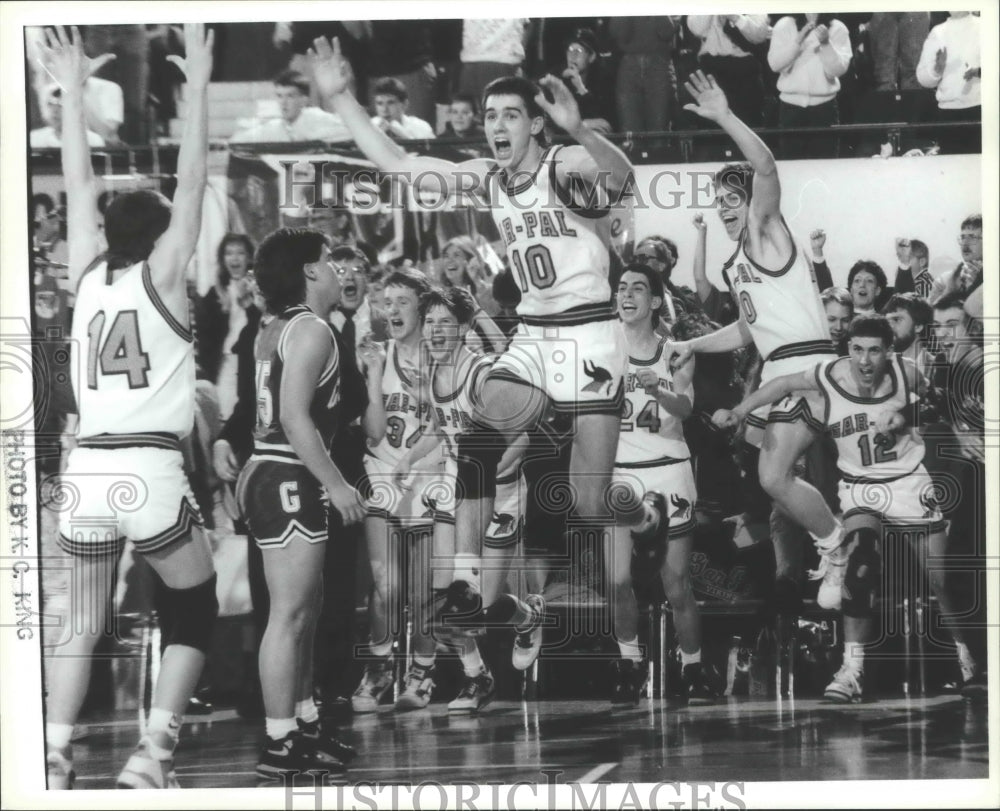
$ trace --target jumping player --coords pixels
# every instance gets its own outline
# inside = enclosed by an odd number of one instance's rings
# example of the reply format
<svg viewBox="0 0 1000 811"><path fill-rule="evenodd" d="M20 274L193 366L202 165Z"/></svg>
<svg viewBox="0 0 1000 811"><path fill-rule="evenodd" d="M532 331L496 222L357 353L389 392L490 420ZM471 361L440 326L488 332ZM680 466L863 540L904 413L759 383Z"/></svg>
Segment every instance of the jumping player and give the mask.
<svg viewBox="0 0 1000 811"><path fill-rule="evenodd" d="M93 649L107 625L105 615L125 537L132 541L167 587L160 625L166 644L145 733L118 778L118 788L177 788L172 759L185 709L202 670L218 608L211 552L200 530L201 518L183 468L180 438L193 430L195 367L184 275L200 230L202 199L206 182L207 128L206 91L212 67L213 35L198 24L185 25L186 58L169 57L187 75L189 107L178 162L178 184L172 203L156 192L140 191L117 196L105 211L106 252L100 255L94 180L84 120L83 87L91 71L111 57L88 60L77 28L46 30L42 59L62 89L64 123L62 161L68 200L68 237L71 269L80 276L72 332L73 368L81 370L81 379L72 379L78 415L71 415L65 436L71 449L61 488L76 495L60 514L60 545L73 559L75 588L67 625L73 631L47 663L51 687L47 703L46 743L48 788L71 788L74 780L70 737L89 685ZM128 489L133 491L96 533L92 519L78 524L73 516L103 516Z"/></svg>
<svg viewBox="0 0 1000 811"><path fill-rule="evenodd" d="M781 191L775 159L763 141L731 112L726 96L712 77L699 72L692 74L685 86L696 102L684 108L715 122L726 131L750 163L727 165L715 175L718 211L728 236L738 247L724 267L724 276L741 311L738 321L708 335L685 342L667 343L666 353L682 364L692 353L729 352L754 342L763 359L762 385L779 376L812 369L819 361L834 355L824 308L807 252L795 243L780 210ZM823 402L816 391L792 392L780 402L768 401L748 419L747 442L760 447L759 476L761 485L785 513L810 532L822 557L816 576L825 576L818 601L827 608L836 606L843 574L843 529L816 488L793 474L794 466L822 428L819 418ZM793 547L794 534L780 533L774 538L779 577L789 578L797 591L796 551Z"/></svg>
<svg viewBox="0 0 1000 811"><path fill-rule="evenodd" d="M362 151L383 171L395 172L426 189L445 194L469 195L491 208L523 296L517 310L524 320L506 351L482 379L475 420L457 451L461 497L456 518L457 555L452 596L471 594L478 603L480 546L493 510L498 460L516 436L539 425L549 405L576 415L570 474L577 518L606 523L612 516L606 500L617 444L626 357L622 329L613 310L608 279L611 212L609 201L617 201L632 181L632 167L620 149L583 124L574 99L559 79L547 75L538 86L520 77L493 81L484 91L485 129L494 157L455 164L438 159L410 156L375 127L349 90L350 69L338 46L319 38L311 53L317 85L323 98L341 115ZM579 143L564 147L544 146L545 114ZM637 524L649 511L640 503L619 510L619 521Z"/></svg>
<svg viewBox="0 0 1000 811"><path fill-rule="evenodd" d="M915 527L910 536L922 566L929 559L944 560L947 550L947 526L935 502L935 486L923 465L924 443L911 418L915 411L922 379L912 361L892 352L893 329L884 315L868 314L856 317L848 329L849 356L820 363L812 370L772 379L731 411L719 410L712 420L722 428L741 422L756 408L798 391L818 392L824 405L818 415L835 440L838 452L840 509L844 515L846 571L842 586L845 646L843 665L825 691L826 698L839 702L861 701L863 690L864 644L875 641L875 597L881 581L881 546L883 523ZM985 680L971 654L959 627L952 627L967 696L985 690ZM925 567L931 586L944 616L958 617L958 605L947 586L944 567Z"/></svg>
<svg viewBox="0 0 1000 811"><path fill-rule="evenodd" d="M672 372L663 351L662 341L656 333L665 292L660 274L646 265L635 263L626 266L619 283L617 297L618 313L624 325L629 356L626 395L613 479L614 485L631 489L637 497L659 499L658 512L667 516L666 548L661 570L665 594L670 603L680 643L685 694L691 704L712 702L716 696L702 668L700 619L690 580L690 562L695 524L696 487L681 422L692 412L694 357ZM617 662L612 698L613 704L637 704L647 668L638 644L636 597L631 584L630 563L634 543L642 547L664 541L655 524L650 527L616 527L604 554L607 581L613 586L614 630L622 657Z"/></svg>
<svg viewBox="0 0 1000 811"><path fill-rule="evenodd" d="M323 730L313 698L313 640L322 598L322 571L328 536L327 502L341 514L345 526L363 519L361 500L330 459L329 448L336 428L340 389L340 358L328 315L340 298L340 267L333 262L324 234L313 230L282 228L263 239L255 258L255 279L268 311L275 317L260 330L255 346L257 406L254 451L237 482L237 501L253 538L261 549L270 605L267 626L260 645L259 667L266 719L267 740L255 771L264 780L298 772L339 774L344 772L342 744Z"/></svg>

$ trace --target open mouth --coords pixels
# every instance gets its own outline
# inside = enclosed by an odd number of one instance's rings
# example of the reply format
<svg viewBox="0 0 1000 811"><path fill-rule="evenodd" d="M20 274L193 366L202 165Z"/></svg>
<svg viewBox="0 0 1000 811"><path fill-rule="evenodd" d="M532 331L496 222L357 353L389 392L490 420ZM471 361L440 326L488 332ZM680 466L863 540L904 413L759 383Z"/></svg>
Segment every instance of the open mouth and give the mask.
<svg viewBox="0 0 1000 811"><path fill-rule="evenodd" d="M350 298L354 297L357 293L358 289L356 285L352 284L348 284L343 287L341 292L343 297Z"/></svg>
<svg viewBox="0 0 1000 811"><path fill-rule="evenodd" d="M504 160L509 159L512 153L511 141L504 136L494 137L494 149L497 159Z"/></svg>
<svg viewBox="0 0 1000 811"><path fill-rule="evenodd" d="M738 216L734 213L723 213L721 217L723 224L727 227L738 222Z"/></svg>
<svg viewBox="0 0 1000 811"><path fill-rule="evenodd" d="M632 303L621 303L620 306L621 311L626 312L632 313L637 310L637 306Z"/></svg>

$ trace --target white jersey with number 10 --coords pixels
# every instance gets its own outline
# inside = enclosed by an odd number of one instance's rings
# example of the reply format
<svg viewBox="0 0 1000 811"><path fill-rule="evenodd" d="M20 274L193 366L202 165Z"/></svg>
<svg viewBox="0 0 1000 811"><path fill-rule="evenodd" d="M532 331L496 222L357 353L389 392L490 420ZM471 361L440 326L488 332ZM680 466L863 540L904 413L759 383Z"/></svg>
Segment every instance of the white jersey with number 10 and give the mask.
<svg viewBox="0 0 1000 811"><path fill-rule="evenodd" d="M73 386L79 413L79 438L84 439L102 434L133 434L164 431L182 437L191 431L194 418L195 365L191 330L178 322L163 303L153 285L148 265L144 262L135 264L111 283L106 262L97 263L83 275L77 293L72 332Z"/></svg>

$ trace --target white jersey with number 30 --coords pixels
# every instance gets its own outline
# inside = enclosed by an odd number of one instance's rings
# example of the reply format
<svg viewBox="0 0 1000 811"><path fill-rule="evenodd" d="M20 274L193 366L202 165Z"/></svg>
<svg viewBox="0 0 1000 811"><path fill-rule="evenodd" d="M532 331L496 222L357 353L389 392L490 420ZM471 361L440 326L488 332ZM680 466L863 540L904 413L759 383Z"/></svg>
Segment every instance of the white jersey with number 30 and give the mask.
<svg viewBox="0 0 1000 811"><path fill-rule="evenodd" d="M84 439L102 434L134 434L162 432L183 436L191 431L194 418L195 363L191 330L178 322L163 303L153 285L148 265L144 262L135 264L110 283L106 263L102 261L84 273L78 289L72 328L72 352L73 386L79 414L79 438Z"/></svg>

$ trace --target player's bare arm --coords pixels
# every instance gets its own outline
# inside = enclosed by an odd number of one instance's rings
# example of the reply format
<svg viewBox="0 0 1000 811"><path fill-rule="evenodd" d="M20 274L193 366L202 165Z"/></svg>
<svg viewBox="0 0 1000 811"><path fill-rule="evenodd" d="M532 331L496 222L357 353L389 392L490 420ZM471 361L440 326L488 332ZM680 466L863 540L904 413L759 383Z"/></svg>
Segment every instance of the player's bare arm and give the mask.
<svg viewBox="0 0 1000 811"><path fill-rule="evenodd" d="M368 395L368 405L362 418L362 428L366 436L372 443L377 444L386 434L387 420L382 393L382 377L386 360L386 351L384 345L369 338L363 340L357 351L359 363L362 372L365 376Z"/></svg>
<svg viewBox="0 0 1000 811"><path fill-rule="evenodd" d="M53 29L44 29L44 40L40 46L40 57L44 68L61 88L63 127L61 143L61 161L67 196L67 233L70 280L74 287L84 269L99 252L99 234L96 201L96 188L87 136L83 96L85 83L90 75L115 57L111 54L105 54L93 60L87 58L84 52L80 33L74 25L68 33L61 25Z"/></svg>
<svg viewBox="0 0 1000 811"><path fill-rule="evenodd" d="M743 422L750 413L757 409L778 401L792 392L806 390L819 390L814 372L810 371L777 377L759 388L731 410L723 409L717 410L712 418L713 423L720 428L734 427Z"/></svg>
<svg viewBox="0 0 1000 811"><path fill-rule="evenodd" d="M695 360L692 356L685 364L674 371L672 377L672 387L661 381L655 370L649 367L640 368L637 373L637 379L649 395L655 397L660 406L671 415L683 420L690 416L693 410L692 398L685 393L692 383L695 364Z"/></svg>
<svg viewBox="0 0 1000 811"><path fill-rule="evenodd" d="M695 353L716 353L731 352L751 344L753 339L741 310L740 316L737 321L711 333L687 341L677 342L667 341L664 345L664 352L673 369L686 365Z"/></svg>
<svg viewBox="0 0 1000 811"><path fill-rule="evenodd" d="M341 52L339 40L333 37L332 42L323 37L315 38L309 53L315 83L321 98L335 112L340 115L361 151L383 172L397 173L410 183L417 183L421 189L442 194L460 191L470 192L485 189L485 179L490 167L489 161L478 159L457 163L434 158L409 155L387 135L371 123L368 112L350 92L349 85L352 74L350 64Z"/></svg>
<svg viewBox="0 0 1000 811"><path fill-rule="evenodd" d="M331 353L334 339L328 327L321 322L308 319L294 325L288 337L286 348L287 356L296 358L296 362L286 364L281 381L280 401L282 405L280 419L281 426L297 456L324 487L332 504L341 514L346 525L363 519L363 510L355 490L347 484L338 468L333 463L309 412L312 400L323 369Z"/></svg>
<svg viewBox="0 0 1000 811"><path fill-rule="evenodd" d="M732 139L754 170L754 176L748 221L751 239L751 248L760 260L783 264L791 254L792 248L791 238L781 220L780 203L780 184L774 155L764 142L742 121L731 111L727 98L712 76L697 71L689 77L685 87L695 100L695 104L687 104L684 108L718 124Z"/></svg>
<svg viewBox="0 0 1000 811"><path fill-rule="evenodd" d="M564 187L574 188L574 183L583 182L589 186L585 193L597 183L600 191L612 200L633 181L633 167L623 151L582 121L577 103L561 79L548 74L539 81L540 86L551 94L553 101L547 99L544 92L538 94L534 99L553 122L578 142L561 150L556 168L557 181Z"/></svg>
<svg viewBox="0 0 1000 811"><path fill-rule="evenodd" d="M185 282L185 270L195 250L201 226L202 206L207 180L208 125L207 88L212 74L214 33L198 22L184 25L185 57L169 56L169 60L183 72L187 81L186 100L187 110L178 158L177 185L173 200L170 224L150 255L148 263L154 288L180 324L188 325L188 306Z"/></svg>

